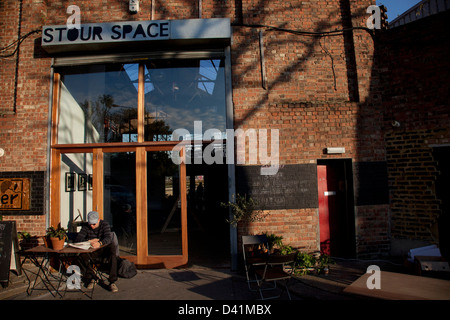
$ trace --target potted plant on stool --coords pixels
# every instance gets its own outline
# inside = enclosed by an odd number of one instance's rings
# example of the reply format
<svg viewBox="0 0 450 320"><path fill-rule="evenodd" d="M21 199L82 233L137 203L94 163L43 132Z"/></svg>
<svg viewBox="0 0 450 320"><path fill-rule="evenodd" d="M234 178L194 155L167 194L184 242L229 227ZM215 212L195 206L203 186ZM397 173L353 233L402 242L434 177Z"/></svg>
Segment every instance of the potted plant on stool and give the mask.
<svg viewBox="0 0 450 320"><path fill-rule="evenodd" d="M66 241L67 237L67 230L63 228L62 228L59 223L57 228L56 228L52 226L49 227L46 234L51 243L53 249L56 250L61 250L64 246L64 242Z"/></svg>

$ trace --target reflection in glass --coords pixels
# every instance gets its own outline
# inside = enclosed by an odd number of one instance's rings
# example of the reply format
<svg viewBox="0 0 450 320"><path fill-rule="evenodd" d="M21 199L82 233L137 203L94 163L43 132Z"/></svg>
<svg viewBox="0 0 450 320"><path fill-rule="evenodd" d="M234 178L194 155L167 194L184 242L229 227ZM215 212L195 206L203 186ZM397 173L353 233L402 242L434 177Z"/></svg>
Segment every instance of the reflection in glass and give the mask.
<svg viewBox="0 0 450 320"><path fill-rule="evenodd" d="M61 155L61 169L60 180L61 186L60 190L61 226L68 229L71 232L79 232L81 228L80 222L87 220L87 213L92 210L92 184L93 162L93 153L67 153Z"/></svg>
<svg viewBox="0 0 450 320"><path fill-rule="evenodd" d="M139 64L105 64L63 67L57 68L57 72L61 74L61 89L58 131L58 144L64 144L118 142L137 142L137 107ZM194 135L194 121L202 121L202 133L209 129L215 129L224 134L226 129L226 117L224 63L223 59L167 59L163 60L154 60L144 63L144 92L145 98L144 141L158 141L171 140L171 135L174 130L183 128Z"/></svg>
<svg viewBox="0 0 450 320"><path fill-rule="evenodd" d="M181 219L180 184L179 167L173 163L170 157L170 152L165 151L147 152L147 172L148 176L147 185L148 229L148 255L182 255Z"/></svg>
<svg viewBox="0 0 450 320"><path fill-rule="evenodd" d="M171 140L171 135L174 130L184 128L194 135L194 121L202 121L202 133L209 129L216 129L224 134L226 127L226 116L224 69L224 61L220 59L191 59L187 60L153 60L145 64L145 120L145 141L158 141Z"/></svg>
<svg viewBox="0 0 450 320"><path fill-rule="evenodd" d="M58 132L58 144L87 143L120 142L137 141L137 100L138 64L102 64L61 68L57 70L61 75L61 90Z"/></svg>
<svg viewBox="0 0 450 320"><path fill-rule="evenodd" d="M105 153L103 161L104 165L104 219L110 223L112 229L117 235L119 241L120 255L136 255L136 197L136 157L134 152L124 152L122 153Z"/></svg>

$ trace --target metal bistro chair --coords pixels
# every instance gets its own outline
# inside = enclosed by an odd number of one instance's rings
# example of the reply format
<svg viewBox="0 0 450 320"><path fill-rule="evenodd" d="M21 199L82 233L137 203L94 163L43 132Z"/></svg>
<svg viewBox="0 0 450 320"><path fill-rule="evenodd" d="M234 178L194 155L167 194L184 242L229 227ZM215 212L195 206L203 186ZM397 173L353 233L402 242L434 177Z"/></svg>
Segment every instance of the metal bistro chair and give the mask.
<svg viewBox="0 0 450 320"><path fill-rule="evenodd" d="M252 283L257 283L256 273L255 272L257 269L264 268L266 258L269 254L270 250L267 238L265 235L249 235L245 236L242 236L242 248L246 278L249 290L252 291L258 291L258 288L252 288ZM255 250L249 251L249 248L255 249L255 247L259 247Z"/></svg>
<svg viewBox="0 0 450 320"><path fill-rule="evenodd" d="M289 281L291 279L295 266L295 262L297 253L291 253L293 254L281 255L271 255L266 257L264 268L260 268L256 269L258 289L262 300L272 299L281 297L282 293L286 290L290 301L291 297L288 287ZM281 280L285 281L283 289L279 295L266 298L264 298L262 291L262 285L267 282L271 282L275 283Z"/></svg>

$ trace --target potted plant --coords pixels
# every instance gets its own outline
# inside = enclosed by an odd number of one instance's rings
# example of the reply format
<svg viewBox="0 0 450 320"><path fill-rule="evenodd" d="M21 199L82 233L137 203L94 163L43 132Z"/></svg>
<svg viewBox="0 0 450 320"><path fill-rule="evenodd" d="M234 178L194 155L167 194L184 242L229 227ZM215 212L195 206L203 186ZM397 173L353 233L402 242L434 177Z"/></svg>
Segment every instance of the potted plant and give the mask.
<svg viewBox="0 0 450 320"><path fill-rule="evenodd" d="M333 259L329 256L325 254L321 254L319 258L318 259L318 272L327 275L329 272L329 268L330 264L334 264L335 263Z"/></svg>
<svg viewBox="0 0 450 320"><path fill-rule="evenodd" d="M34 236L31 236L31 234L25 231L21 231L23 232L18 232L18 238L21 249L22 250L26 250L35 247L39 245L39 242L38 237Z"/></svg>
<svg viewBox="0 0 450 320"><path fill-rule="evenodd" d="M263 210L257 210L256 208L258 205L257 201L245 195L244 196L237 194L235 198L235 202L221 203L221 206L224 207L231 208L233 216L231 220L226 221L236 228L239 222L246 222L246 223L265 220L263 219L268 215L264 213Z"/></svg>
<svg viewBox="0 0 450 320"><path fill-rule="evenodd" d="M282 236L278 236L274 234L269 234L268 232L264 232L266 233L262 233L267 237L269 247L270 249L270 253L272 254L275 252L275 248L281 249L283 246L283 241L282 243L283 238Z"/></svg>
<svg viewBox="0 0 450 320"><path fill-rule="evenodd" d="M67 237L67 229L64 228L63 229L59 223L57 228L50 226L47 230L47 231L46 235L50 241L53 249L56 250L61 250L64 246L64 242L66 241Z"/></svg>
<svg viewBox="0 0 450 320"><path fill-rule="evenodd" d="M303 252L302 252L297 255L297 264L296 273L299 275L306 275L314 270L315 264L316 266L316 261L315 257L311 254Z"/></svg>

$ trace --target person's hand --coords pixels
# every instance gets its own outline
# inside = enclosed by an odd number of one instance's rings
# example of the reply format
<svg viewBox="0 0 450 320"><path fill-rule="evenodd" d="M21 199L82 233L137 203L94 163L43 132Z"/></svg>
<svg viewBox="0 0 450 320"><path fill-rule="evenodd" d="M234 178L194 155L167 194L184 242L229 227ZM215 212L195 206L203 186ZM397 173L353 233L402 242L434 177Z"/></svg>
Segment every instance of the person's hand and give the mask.
<svg viewBox="0 0 450 320"><path fill-rule="evenodd" d="M98 242L95 242L91 243L92 247L95 248L99 248L101 246L100 242L96 241Z"/></svg>
<svg viewBox="0 0 450 320"><path fill-rule="evenodd" d="M93 248L97 248L101 246L100 243L99 239L96 238L96 239L89 240L91 245Z"/></svg>

